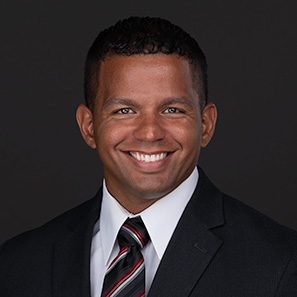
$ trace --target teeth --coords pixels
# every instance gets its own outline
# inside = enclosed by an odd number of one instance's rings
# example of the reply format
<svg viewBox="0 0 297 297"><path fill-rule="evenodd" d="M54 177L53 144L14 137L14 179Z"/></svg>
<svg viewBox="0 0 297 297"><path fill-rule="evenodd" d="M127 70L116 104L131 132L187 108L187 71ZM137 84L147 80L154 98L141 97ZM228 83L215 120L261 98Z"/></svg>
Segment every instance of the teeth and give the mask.
<svg viewBox="0 0 297 297"><path fill-rule="evenodd" d="M167 156L167 153L153 154L152 155L139 153L140 152L130 152L131 157L132 156L139 161L148 162L152 162L159 161L163 159Z"/></svg>

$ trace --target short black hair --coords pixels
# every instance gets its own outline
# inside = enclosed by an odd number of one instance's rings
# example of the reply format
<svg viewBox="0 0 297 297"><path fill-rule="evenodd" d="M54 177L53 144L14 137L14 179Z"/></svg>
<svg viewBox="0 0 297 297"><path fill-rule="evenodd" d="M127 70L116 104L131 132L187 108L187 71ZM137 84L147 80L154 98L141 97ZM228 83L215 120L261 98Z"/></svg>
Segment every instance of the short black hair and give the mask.
<svg viewBox="0 0 297 297"><path fill-rule="evenodd" d="M98 74L100 70L100 64L107 56L116 55L129 56L143 54L176 54L188 60L192 68L193 80L197 86L201 109L206 104L208 95L207 78L207 64L205 56L203 52L195 39L182 29L167 20L155 17L131 17L119 21L114 25L100 32L94 41L88 52L85 64L85 75L84 82L85 100L88 107L93 109L98 87Z"/></svg>

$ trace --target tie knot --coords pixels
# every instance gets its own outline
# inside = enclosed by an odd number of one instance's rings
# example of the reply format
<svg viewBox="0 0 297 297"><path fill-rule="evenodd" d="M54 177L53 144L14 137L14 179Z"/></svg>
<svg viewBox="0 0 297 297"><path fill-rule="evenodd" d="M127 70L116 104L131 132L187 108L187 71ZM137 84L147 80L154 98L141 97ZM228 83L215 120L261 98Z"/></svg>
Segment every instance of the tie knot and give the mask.
<svg viewBox="0 0 297 297"><path fill-rule="evenodd" d="M129 246L136 246L141 248L141 249L148 243L149 239L149 235L141 218L142 217L138 217L127 219L120 229L118 236L118 240L120 247Z"/></svg>

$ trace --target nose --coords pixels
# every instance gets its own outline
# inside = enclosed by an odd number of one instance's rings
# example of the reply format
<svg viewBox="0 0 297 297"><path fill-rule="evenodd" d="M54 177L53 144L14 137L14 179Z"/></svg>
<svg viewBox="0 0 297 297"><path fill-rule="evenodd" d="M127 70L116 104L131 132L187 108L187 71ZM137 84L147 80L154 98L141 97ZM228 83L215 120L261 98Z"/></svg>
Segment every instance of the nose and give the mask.
<svg viewBox="0 0 297 297"><path fill-rule="evenodd" d="M134 131L134 136L137 140L145 142L154 142L163 140L165 136L165 131L160 118L158 115L154 114L149 114L151 115L142 115L142 116L137 123L137 125Z"/></svg>

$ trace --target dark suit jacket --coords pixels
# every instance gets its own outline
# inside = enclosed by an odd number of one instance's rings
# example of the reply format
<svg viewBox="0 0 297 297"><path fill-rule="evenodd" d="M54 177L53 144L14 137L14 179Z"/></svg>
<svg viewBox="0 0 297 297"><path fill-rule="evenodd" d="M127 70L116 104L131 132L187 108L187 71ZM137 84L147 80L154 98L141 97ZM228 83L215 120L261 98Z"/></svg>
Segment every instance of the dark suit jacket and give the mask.
<svg viewBox="0 0 297 297"><path fill-rule="evenodd" d="M221 193L200 170L199 184L180 220L161 262L149 293L149 297L181 297L186 296L209 297L292 297L297 296L297 237L295 232L279 225L261 214L238 201ZM2 247L0 255L0 297L90 297L90 249L93 227L100 212L101 192L91 200L71 210L39 228L21 235L9 241Z"/></svg>

